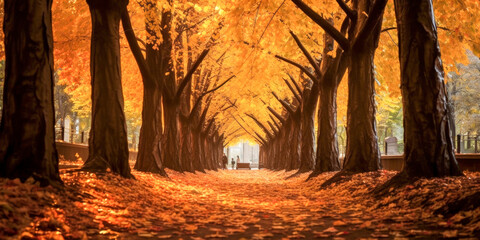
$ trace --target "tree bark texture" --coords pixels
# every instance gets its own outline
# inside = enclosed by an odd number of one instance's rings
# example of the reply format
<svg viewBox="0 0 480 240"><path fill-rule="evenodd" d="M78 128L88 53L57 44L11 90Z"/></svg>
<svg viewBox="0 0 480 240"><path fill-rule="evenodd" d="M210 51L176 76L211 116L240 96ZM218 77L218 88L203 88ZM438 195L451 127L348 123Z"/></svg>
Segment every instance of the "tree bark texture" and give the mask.
<svg viewBox="0 0 480 240"><path fill-rule="evenodd" d="M161 99L161 93L158 88L152 87L144 86L142 117L142 125L140 131L138 156L134 168L139 171L143 171L157 173L166 176L166 174L163 168L161 138L162 134Z"/></svg>
<svg viewBox="0 0 480 240"><path fill-rule="evenodd" d="M317 106L319 90L318 84L316 81L311 87L311 89L304 89L303 98L301 122L301 151L300 164L299 168L298 173L302 173L307 172L313 170L315 158L315 147L314 143L315 137L315 126L314 122L315 116L315 111Z"/></svg>
<svg viewBox="0 0 480 240"><path fill-rule="evenodd" d="M324 172L340 170L337 133L337 105L336 101L337 95L337 76L336 76L338 64L336 65L337 59L329 60L324 59L323 62L328 62L329 64L328 69L323 76L321 81L319 106L318 111L318 124L317 145L315 173L316 174Z"/></svg>
<svg viewBox="0 0 480 240"><path fill-rule="evenodd" d="M292 120L291 137L291 153L292 158L289 167L285 170L290 170L299 169L300 165L300 151L301 153L300 145L301 137L300 120L300 116L293 116ZM299 114L294 114L297 115Z"/></svg>
<svg viewBox="0 0 480 240"><path fill-rule="evenodd" d="M142 119L142 125L140 130L139 143L139 149L136 162L134 168L139 171L158 173L164 176L167 175L163 168L161 143L162 125L161 90L161 86L152 73L157 69L159 51L153 48L153 44L149 42L146 45L146 59L143 55L137 41L137 38L132 27L128 11L126 8L122 14L122 23L125 34L140 71L144 87L143 94ZM151 25L146 24L147 32L152 33ZM147 4L147 7L154 7L153 5Z"/></svg>
<svg viewBox="0 0 480 240"><path fill-rule="evenodd" d="M373 32L364 39L355 39L350 41L355 43L352 47L350 54L350 59L348 81L347 127L347 139L346 154L344 164L344 170L350 172L362 172L375 171L381 168L379 151L376 133L375 106L375 89L374 85L375 81L374 66L373 60L380 33L381 23L381 18ZM358 19L356 26L348 36L356 36L364 27L366 18L364 12L369 13L374 1L370 0L354 0L353 7L357 12Z"/></svg>
<svg viewBox="0 0 480 240"><path fill-rule="evenodd" d="M337 80L341 76L338 76L339 64L343 56L340 49L337 49L337 53L335 58L332 58L328 53L334 50L334 39L329 35L325 33L324 38L325 46L323 52L324 57L322 61L321 70L323 74L319 84L320 88L319 94L320 96L318 111L317 140L317 148L315 164L315 168L310 177L313 177L321 173L331 171L336 171L340 170L340 166L338 149L337 128L337 105L336 101L338 85Z"/></svg>
<svg viewBox="0 0 480 240"><path fill-rule="evenodd" d="M4 4L4 24L6 60L2 118L0 129L0 177L19 178L23 181L32 176L43 185L58 185L62 183L59 176L57 151L55 145L53 87L54 83L53 72L54 65L53 56L53 41L51 11L52 0L26 0L20 1L6 0Z"/></svg>
<svg viewBox="0 0 480 240"><path fill-rule="evenodd" d="M193 132L193 124L190 118L184 117L181 116L180 120L181 124L181 152L183 169L186 171L195 173L195 168L193 164L193 143L194 139Z"/></svg>
<svg viewBox="0 0 480 240"><path fill-rule="evenodd" d="M165 122L164 143L164 150L165 154L164 161L165 167L169 168L173 170L183 172L183 168L180 161L180 150L179 146L180 142L179 127L179 105L176 103L167 99L164 99L164 118Z"/></svg>
<svg viewBox="0 0 480 240"><path fill-rule="evenodd" d="M130 168L128 162L128 152L127 131L124 112L124 102L121 81L120 51L119 44L119 24L122 13L128 3L127 0L118 1L110 0L87 0L92 18L91 57L92 111L92 120L89 143L89 157L81 169L92 171L105 171L109 169L113 172L117 173L124 177L131 177Z"/></svg>
<svg viewBox="0 0 480 240"><path fill-rule="evenodd" d="M201 135L200 131L196 130L193 133L193 155L192 159L194 167L195 170L198 171L205 172L204 168L205 169L202 157L202 150L201 143L202 143L201 139Z"/></svg>
<svg viewBox="0 0 480 240"><path fill-rule="evenodd" d="M401 88L403 103L404 123L405 163L403 171L410 177L438 177L463 175L455 158L454 148L450 134L449 120L447 107L448 103L444 80L444 73L437 36L437 29L431 0L419 0L415 1L401 0L395 0L395 8L399 41L399 51L401 71Z"/></svg>

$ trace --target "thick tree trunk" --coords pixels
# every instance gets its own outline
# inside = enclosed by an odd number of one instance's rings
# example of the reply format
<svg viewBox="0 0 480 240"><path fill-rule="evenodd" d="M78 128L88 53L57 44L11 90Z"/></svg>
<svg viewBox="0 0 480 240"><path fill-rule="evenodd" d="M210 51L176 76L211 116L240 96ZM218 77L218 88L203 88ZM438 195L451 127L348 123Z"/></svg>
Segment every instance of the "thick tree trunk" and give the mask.
<svg viewBox="0 0 480 240"><path fill-rule="evenodd" d="M211 166L211 162L210 160L212 156L212 152L210 148L210 141L207 137L208 134L204 134L206 135L203 138L203 155L205 164L205 168L208 170L213 170L213 166Z"/></svg>
<svg viewBox="0 0 480 240"><path fill-rule="evenodd" d="M324 38L325 46L323 52L324 57L322 61L321 70L323 74L320 80L320 89L319 93L320 97L318 110L317 141L317 148L315 164L315 168L309 178L314 177L324 172L340 170L340 164L338 156L337 123L337 105L336 101L337 93L337 79L342 77L337 75L339 63L342 56L338 48L335 59L328 54L334 50L334 39L329 35L325 33Z"/></svg>
<svg viewBox="0 0 480 240"><path fill-rule="evenodd" d="M4 23L6 64L2 116L0 128L0 177L19 178L24 182L28 177L33 177L43 185L58 185L63 184L59 176L57 151L55 146L53 88L54 83L53 74L54 63L53 58L53 40L51 14L51 0L24 0L22 1L5 1L4 8Z"/></svg>
<svg viewBox="0 0 480 240"><path fill-rule="evenodd" d="M141 171L157 173L166 176L166 174L163 168L161 145L162 128L161 109L161 92L154 87L145 86L144 91L142 117L142 123L139 140L139 149L136 163L134 169Z"/></svg>
<svg viewBox="0 0 480 240"><path fill-rule="evenodd" d="M164 166L171 169L176 171L183 172L183 167L180 162L180 149L179 147L180 141L178 121L179 121L179 111L178 104L172 102L164 99L164 118L165 122L164 143L164 151L165 155L164 160Z"/></svg>
<svg viewBox="0 0 480 240"><path fill-rule="evenodd" d="M314 122L315 116L315 112L317 105L318 100L319 88L317 83L313 83L310 89L304 90L303 96L304 100L302 105L301 128L301 150L300 165L299 169L297 173L304 173L313 170L315 155L314 143L315 137L315 126Z"/></svg>
<svg viewBox="0 0 480 240"><path fill-rule="evenodd" d="M290 160L288 156L289 156L290 152L287 144L289 140L287 135L287 128L286 130L285 126L281 126L281 128L278 134L279 144L281 152L280 151L279 161L279 165L282 170L285 170L287 166L287 162Z"/></svg>
<svg viewBox="0 0 480 240"><path fill-rule="evenodd" d="M291 137L290 138L291 130L291 124L289 120L287 119L281 127L282 127L281 133L282 132L281 138L283 138L282 143L283 153L282 153L284 156L282 164L282 169L283 169L287 170L289 166L292 159L292 150L290 145Z"/></svg>
<svg viewBox="0 0 480 240"><path fill-rule="evenodd" d="M193 135L192 122L187 118L181 120L181 140L182 138L181 145L181 158L183 169L186 171L194 173L195 169L193 163L193 140L194 142Z"/></svg>
<svg viewBox="0 0 480 240"><path fill-rule="evenodd" d="M344 171L356 173L362 172L375 171L381 168L379 151L376 133L376 124L375 115L376 111L375 104L375 89L374 85L375 81L374 66L374 54L376 50L382 24L381 21L376 26L374 32L365 39L356 39L351 51L348 80L348 85L347 126L347 139L346 154L344 164ZM370 12L373 2L372 0L356 0L353 5L359 17L359 21L365 21L363 12ZM353 36L361 30L364 24L357 23Z"/></svg>
<svg viewBox="0 0 480 240"><path fill-rule="evenodd" d="M161 139L162 135L162 110L161 105L162 89L157 76L160 74L157 72L161 69L160 64L160 51L154 47L153 43L146 43L146 56L144 57L137 42L137 38L132 27L127 9L122 13L122 23L126 37L140 70L144 87L143 94L142 123L139 139L139 150L135 167L136 170L156 173L167 176L163 168ZM147 18L146 30L149 35L153 36L154 34L151 24L148 24L149 20ZM156 5L147 5L148 11L154 9Z"/></svg>
<svg viewBox="0 0 480 240"><path fill-rule="evenodd" d="M290 164L286 170L289 171L297 169L299 169L300 165L300 145L301 137L300 124L300 120L297 112L295 115L296 116L292 116L291 139L291 146L290 144L291 151L291 159Z"/></svg>
<svg viewBox="0 0 480 240"><path fill-rule="evenodd" d="M318 125L316 163L314 173L317 174L324 172L340 170L339 153L337 135L337 106L336 102L337 92L336 78L335 77L328 79L329 76L324 76L320 94L320 104L318 112Z"/></svg>
<svg viewBox="0 0 480 240"><path fill-rule="evenodd" d="M92 121L89 144L89 156L82 169L90 171L105 171L109 169L113 172L117 173L124 177L132 177L128 161L128 152L127 131L125 117L123 110L124 105L121 81L120 51L119 44L119 23L122 12L128 3L127 0L118 1L110 0L86 0L90 8L92 23L91 58L92 98Z"/></svg>
<svg viewBox="0 0 480 240"><path fill-rule="evenodd" d="M204 167L203 161L201 155L202 155L201 146L201 141L200 132L195 130L193 133L193 148L192 159L194 168L196 171L205 172Z"/></svg>
<svg viewBox="0 0 480 240"><path fill-rule="evenodd" d="M444 80L444 74L437 37L437 29L433 13L432 0L426 0L410 1L406 0L395 0L395 8L398 30L401 73L401 88L403 103L404 123L405 163L403 171L408 177L431 177L454 176L463 175L456 160L450 132L449 119L447 107L448 103Z"/></svg>
<svg viewBox="0 0 480 240"><path fill-rule="evenodd" d="M368 49L359 49L357 53L352 54L351 65L349 75L349 94L347 112L347 145L344 166L344 171L357 172L362 172L375 171L380 169L380 154L376 135L375 104L374 74L373 67L373 61L374 49L369 48L367 52L363 51Z"/></svg>

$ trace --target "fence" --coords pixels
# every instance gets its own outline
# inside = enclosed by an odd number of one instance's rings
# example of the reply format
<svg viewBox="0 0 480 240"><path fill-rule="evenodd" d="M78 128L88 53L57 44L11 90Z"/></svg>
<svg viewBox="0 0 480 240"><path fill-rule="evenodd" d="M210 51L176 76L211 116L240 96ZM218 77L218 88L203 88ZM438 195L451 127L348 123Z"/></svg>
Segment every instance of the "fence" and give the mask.
<svg viewBox="0 0 480 240"><path fill-rule="evenodd" d="M75 144L64 142L56 142L56 145L59 156L60 155L66 160L71 161L75 161L79 159L80 157L83 161L87 160L89 152L88 148L89 147L85 145ZM131 161L135 161L137 157L137 152L135 151L129 151L129 160Z"/></svg>
<svg viewBox="0 0 480 240"><path fill-rule="evenodd" d="M62 141L72 143L83 144L87 144L88 142L89 131L84 131L78 132L73 128L69 130L64 127L57 127L59 126L55 127L55 135L56 135L55 139L58 141Z"/></svg>
<svg viewBox="0 0 480 240"><path fill-rule="evenodd" d="M480 136L478 135L463 134L458 134L456 137L455 141L456 151L458 153L479 153L480 151Z"/></svg>
<svg viewBox="0 0 480 240"><path fill-rule="evenodd" d="M458 134L454 140L454 144L456 153L480 153L480 135ZM404 150L403 143L398 143L396 138L386 138L384 142L379 144L379 148L383 150L382 154L387 155L399 155L403 154Z"/></svg>
<svg viewBox="0 0 480 240"><path fill-rule="evenodd" d="M69 130L63 127L56 126L55 129L55 140L58 141L75 144L88 144L89 135L89 131L78 131L78 132L74 129L72 128L69 132ZM138 150L138 144L135 143L129 140L128 145L129 149L134 151Z"/></svg>

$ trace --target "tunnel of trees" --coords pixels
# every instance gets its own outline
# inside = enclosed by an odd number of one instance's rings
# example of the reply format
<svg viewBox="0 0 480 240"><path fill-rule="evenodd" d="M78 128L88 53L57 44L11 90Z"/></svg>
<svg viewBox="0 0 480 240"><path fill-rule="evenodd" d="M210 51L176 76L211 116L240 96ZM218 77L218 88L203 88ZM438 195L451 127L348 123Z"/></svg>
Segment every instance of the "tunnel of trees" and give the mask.
<svg viewBox="0 0 480 240"><path fill-rule="evenodd" d="M328 171L340 171L324 185L335 182L353 174L380 170L381 166L377 130L377 97L384 94L402 98L405 153L404 169L386 187L420 177L458 176L462 174L455 157L444 72L451 71L451 64L444 68L441 56L447 55L447 62L455 50L439 48L440 30L448 32L451 39L463 38L456 35L464 29L437 26L432 0L411 1L395 0L393 5L386 0L337 0L323 5L294 0L271 5L268 17L258 17L258 11L237 12L227 4L209 8L208 2L188 3L145 1L138 2L94 0L78 1L70 9L65 2L57 1L52 13L52 0L4 1L5 77L0 135L0 177L27 179L31 175L44 184L59 184L58 159L54 141L54 71L58 71L72 93L88 97L75 105L79 111L91 111L90 123L89 156L82 169L95 172L111 171L127 178L133 177L128 162L128 124L133 115L140 124L138 156L133 169L166 175L165 168L181 172L217 170L221 164L223 148L245 138L260 144L260 163L266 169L293 171L292 176L311 171L311 178ZM256 15L259 24L265 22L267 26L248 32L231 25L245 26L244 17L249 14ZM346 134L345 155L340 162L338 127L344 127ZM445 12L445 3L437 2L442 24L454 24L454 19ZM52 31L52 21L62 31L73 31L73 39ZM55 55L63 69L57 69L53 57L56 46L66 51ZM479 50L475 42L463 41L463 47ZM72 52L83 61L73 63ZM91 68L86 74L76 68ZM277 47L267 48L266 41ZM75 27L68 26L67 21L75 23ZM124 68L133 73L124 75Z"/></svg>

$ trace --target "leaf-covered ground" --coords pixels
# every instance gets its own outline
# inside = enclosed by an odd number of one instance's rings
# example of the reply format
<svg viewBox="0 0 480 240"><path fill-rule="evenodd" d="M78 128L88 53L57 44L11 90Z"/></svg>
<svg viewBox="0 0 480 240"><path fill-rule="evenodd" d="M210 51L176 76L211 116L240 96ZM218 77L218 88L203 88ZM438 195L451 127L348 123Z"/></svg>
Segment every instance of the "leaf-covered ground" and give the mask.
<svg viewBox="0 0 480 240"><path fill-rule="evenodd" d="M257 239L272 238L276 239L323 238L337 239L376 238L406 239L415 237L426 238L473 238L480 233L480 208L462 210L445 217L437 213L446 206L474 193L480 192L480 173L466 173L466 177L445 178L419 181L400 189L392 189L389 195L380 199L373 197L369 191L393 176L395 172L382 171L356 175L349 181L319 191L319 186L334 173L326 173L306 183L307 174L285 180L292 172L276 172L265 170L222 170L196 174L168 171L170 179L151 174L132 171L137 180L124 179L112 174L99 175L81 172L69 172L62 170L61 176L65 183L65 189L42 188L30 181L21 184L19 180L0 179L0 239L148 239L214 239L218 238L239 239Z"/></svg>

